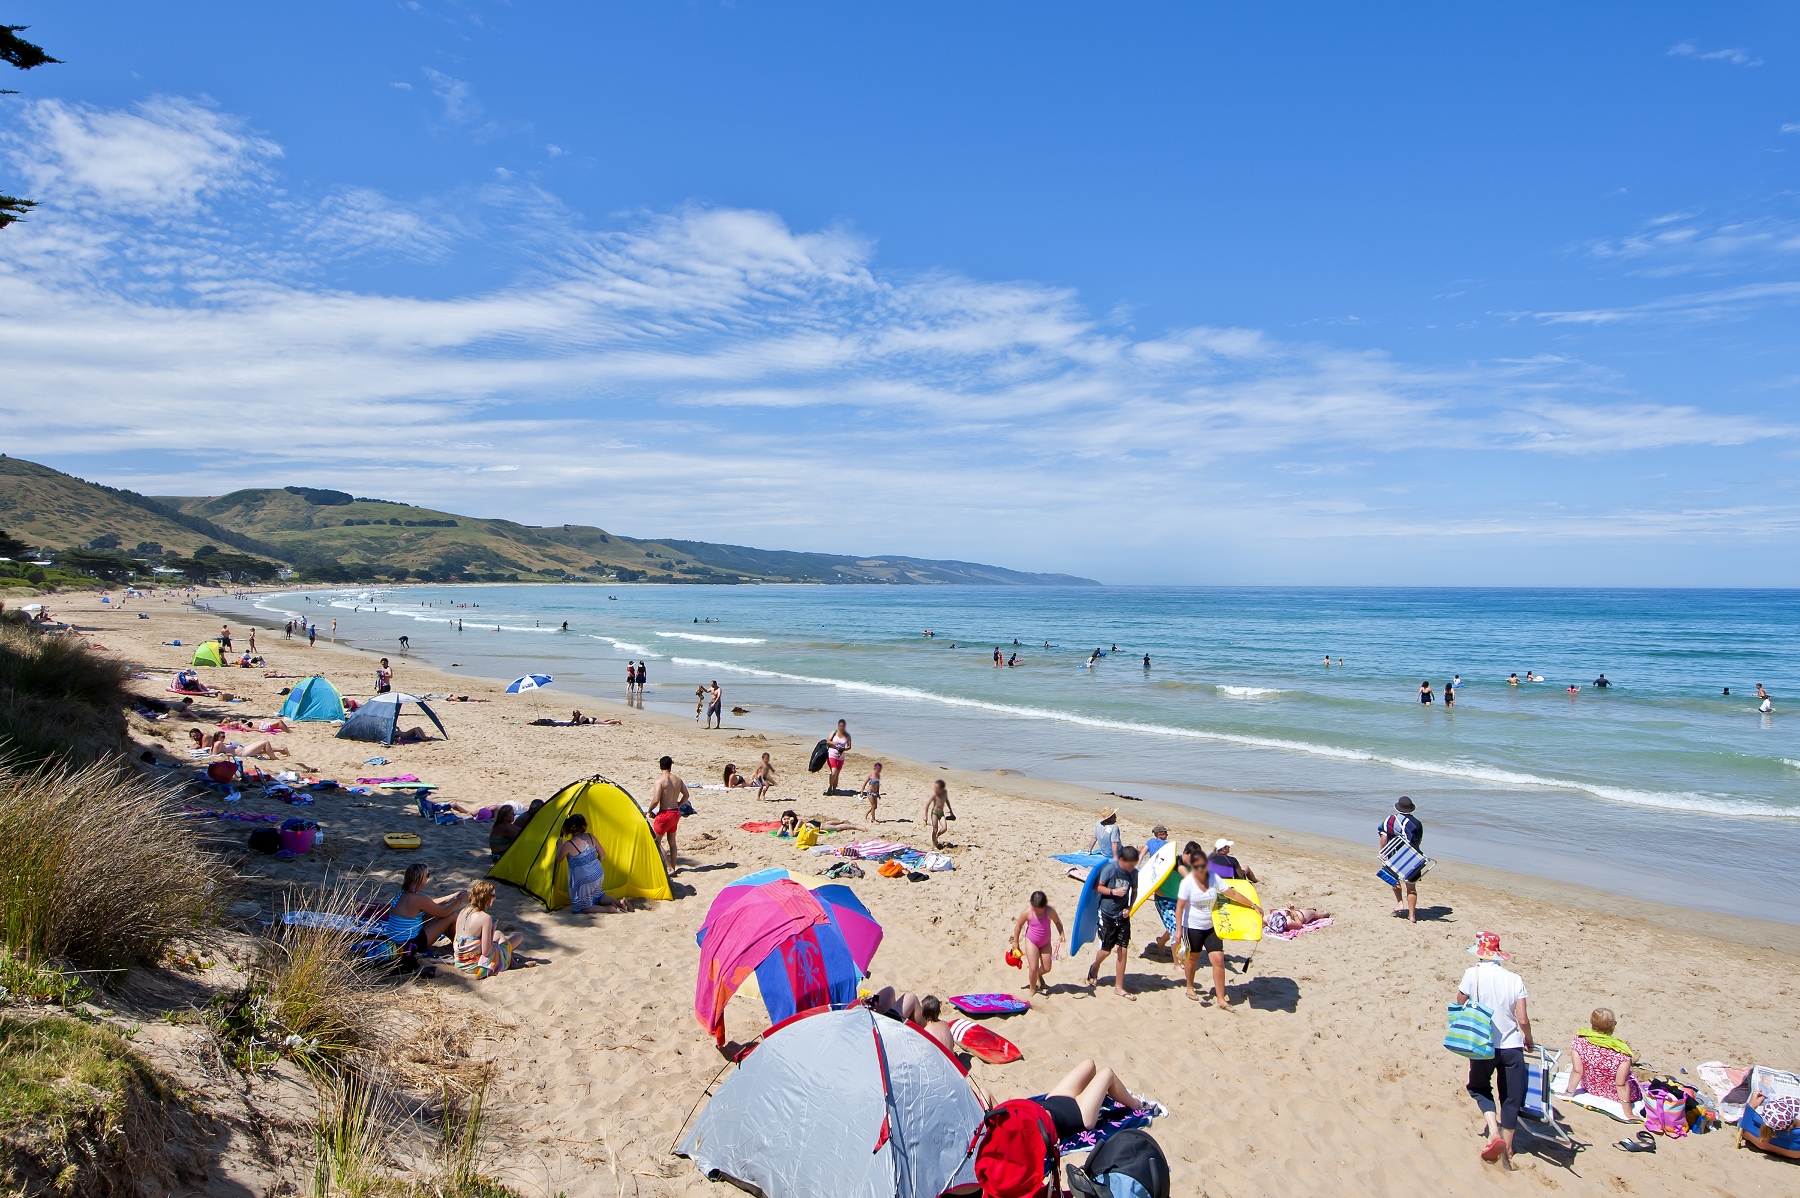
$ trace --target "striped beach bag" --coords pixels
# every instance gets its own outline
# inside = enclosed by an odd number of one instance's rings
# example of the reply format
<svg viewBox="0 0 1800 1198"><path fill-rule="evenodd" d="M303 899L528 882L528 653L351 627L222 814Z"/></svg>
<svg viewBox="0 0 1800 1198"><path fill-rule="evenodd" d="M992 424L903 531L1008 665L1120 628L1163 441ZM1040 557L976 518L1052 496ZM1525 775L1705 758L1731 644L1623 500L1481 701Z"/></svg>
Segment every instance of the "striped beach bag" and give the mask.
<svg viewBox="0 0 1800 1198"><path fill-rule="evenodd" d="M1494 1028L1491 1008L1481 1002L1478 995L1470 995L1465 1003L1451 1003L1448 1007L1448 1030L1443 1043L1445 1048L1462 1057L1478 1060L1494 1058Z"/></svg>

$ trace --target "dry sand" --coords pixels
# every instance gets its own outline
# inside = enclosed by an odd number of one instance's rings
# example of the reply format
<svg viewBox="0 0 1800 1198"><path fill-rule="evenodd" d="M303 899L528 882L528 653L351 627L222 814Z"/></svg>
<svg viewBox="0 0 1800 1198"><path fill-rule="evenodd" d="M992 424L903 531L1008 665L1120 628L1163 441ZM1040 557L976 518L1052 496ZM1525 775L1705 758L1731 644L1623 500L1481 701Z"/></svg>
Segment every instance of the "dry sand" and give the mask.
<svg viewBox="0 0 1800 1198"><path fill-rule="evenodd" d="M1797 1166L1734 1147L1734 1129L1661 1145L1656 1155L1627 1155L1610 1146L1631 1130L1566 1102L1560 1105L1584 1152L1520 1154L1514 1175L1479 1161L1481 1119L1462 1089L1466 1065L1441 1048L1445 1010L1478 929L1497 930L1527 985L1538 1040L1564 1047L1595 1005L1611 1006L1640 1058L1670 1073L1708 1061L1799 1066L1800 928L1684 911L1679 898L1711 869L1670 844L1668 907L1646 906L1572 886L1445 862L1422 883L1422 922L1393 918L1391 895L1373 879L1373 846L1330 841L1173 806L1120 802L1126 842L1141 844L1153 822L1166 822L1177 841L1233 836L1237 855L1259 874L1264 903L1294 901L1332 909L1336 923L1291 942L1265 939L1247 981L1232 975L1233 1013L1185 1000L1175 967L1137 955L1161 927L1149 907L1135 919L1130 1002L1080 986L1087 961L1057 963L1053 994L1024 1016L992 1024L1022 1048L1024 1060L1001 1067L975 1062L972 1073L1001 1098L1045 1091L1080 1057L1096 1057L1172 1112L1151 1128L1174 1164L1176 1193L1223 1196L1422 1193L1791 1194L1800 1191ZM824 777L803 770L811 740L756 732L753 713L709 734L693 722L552 690L545 701L623 719L622 727L532 728L530 701L502 695L498 683L439 673L394 657L400 691L468 694L491 702L438 705L452 739L387 749L333 739L330 726L308 725L275 740L330 778L410 772L443 785L438 796L480 806L547 796L574 779L600 772L647 799L660 754L671 753L690 785L715 781L727 759L746 769L767 749L781 776L777 800L759 802L751 792L697 792L698 817L682 822L678 900L624 916L555 913L503 886L496 914L525 933L525 954L543 964L475 983L444 967L433 985L475 1032L474 1053L496 1061L504 1178L528 1192L604 1195L726 1194L669 1149L724 1061L692 1013L697 922L725 882L768 864L817 873L823 860L737 826L784 808L856 818L854 799L820 797ZM871 982L940 995L1020 987L1022 976L1001 962L1013 919L1037 887L1069 918L1079 889L1049 855L1084 849L1103 795L1020 777L947 773L884 756L887 795L882 836L923 844L920 814L932 777L947 776L960 819L951 827L956 869L917 884L871 876L853 884L886 930ZM400 799L321 798L307 813L326 827L325 851L265 866L273 877L316 882L325 870L371 871L391 883L410 860L427 860L442 891L469 885L489 867L484 825L428 825ZM108 609L89 597L55 596L50 607L157 677L140 685L155 696L189 652L158 643L216 633L220 618L156 599ZM351 696L370 693L376 654L322 641L316 649L261 629L257 643L274 670L327 673ZM273 715L282 682L234 668L204 675L246 701L208 706L208 714ZM750 1040L765 1024L759 1000L741 996L727 1010L730 1036ZM419 854L384 852L381 833L400 830L423 837ZM874 759L862 737L843 777L853 786ZM218 835L242 840L246 825L218 823ZM359 763L378 751L393 763L372 771ZM154 726L185 741L186 723Z"/></svg>

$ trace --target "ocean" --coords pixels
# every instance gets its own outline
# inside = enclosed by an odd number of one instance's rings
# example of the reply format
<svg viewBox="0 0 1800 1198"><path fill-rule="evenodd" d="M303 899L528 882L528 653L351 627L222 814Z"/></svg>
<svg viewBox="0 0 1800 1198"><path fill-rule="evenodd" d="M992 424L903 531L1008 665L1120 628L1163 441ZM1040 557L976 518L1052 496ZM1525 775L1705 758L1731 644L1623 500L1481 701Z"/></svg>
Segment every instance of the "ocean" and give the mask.
<svg viewBox="0 0 1800 1198"><path fill-rule="evenodd" d="M860 745L948 767L1049 778L1371 844L1375 827L1401 793L1416 800L1429 854L1701 909L1800 923L1800 855L1800 591L1648 590L501 585L317 590L257 597L263 617L303 615L352 643L396 651L399 634L430 664L497 679L544 671L557 681L539 700L559 710L576 705L557 689L622 698L625 662L647 661L649 708L692 714L696 684L718 679L729 707L750 709L726 722L821 737L842 717ZM1446 683L1461 675L1453 710L1440 702ZM1757 683L1774 695L1774 713L1758 711ZM215 610L249 613L248 601L213 602ZM1420 680L1428 680L1439 702L1418 703ZM1018 664L995 668L995 647Z"/></svg>

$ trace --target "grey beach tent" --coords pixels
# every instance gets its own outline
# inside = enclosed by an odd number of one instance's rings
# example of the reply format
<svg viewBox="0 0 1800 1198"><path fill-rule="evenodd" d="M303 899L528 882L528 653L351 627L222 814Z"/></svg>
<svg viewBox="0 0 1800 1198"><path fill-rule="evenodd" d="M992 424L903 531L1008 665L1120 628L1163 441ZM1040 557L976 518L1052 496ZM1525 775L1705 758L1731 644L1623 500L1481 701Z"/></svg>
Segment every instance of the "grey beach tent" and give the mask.
<svg viewBox="0 0 1800 1198"><path fill-rule="evenodd" d="M407 703L415 704L447 740L448 734L438 717L423 701L414 696L393 692L375 696L363 704L343 724L336 735L340 738L374 742L389 746L394 742L402 706Z"/></svg>
<svg viewBox="0 0 1800 1198"><path fill-rule="evenodd" d="M776 1026L711 1099L678 1149L710 1179L727 1179L770 1198L936 1198L950 1187L975 1183L974 1156L967 1151L985 1113L958 1064L939 1042L916 1028L858 1007L845 1010L818 1009Z"/></svg>

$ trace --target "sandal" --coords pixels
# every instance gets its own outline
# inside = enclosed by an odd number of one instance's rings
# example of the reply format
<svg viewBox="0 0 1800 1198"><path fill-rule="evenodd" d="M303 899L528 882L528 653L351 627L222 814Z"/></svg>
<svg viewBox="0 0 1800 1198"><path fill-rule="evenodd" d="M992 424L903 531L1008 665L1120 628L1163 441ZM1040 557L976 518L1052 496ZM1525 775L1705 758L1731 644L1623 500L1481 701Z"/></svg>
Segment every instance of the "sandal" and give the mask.
<svg viewBox="0 0 1800 1198"><path fill-rule="evenodd" d="M1647 1131L1641 1131L1636 1134L1634 1141L1623 1140L1616 1142L1615 1147L1627 1152L1636 1153L1646 1152L1653 1153L1657 1150L1654 1135Z"/></svg>
<svg viewBox="0 0 1800 1198"><path fill-rule="evenodd" d="M1505 1141L1503 1137L1495 1136L1484 1147L1480 1154L1481 1159L1485 1162L1491 1163L1499 1159L1505 1153Z"/></svg>

